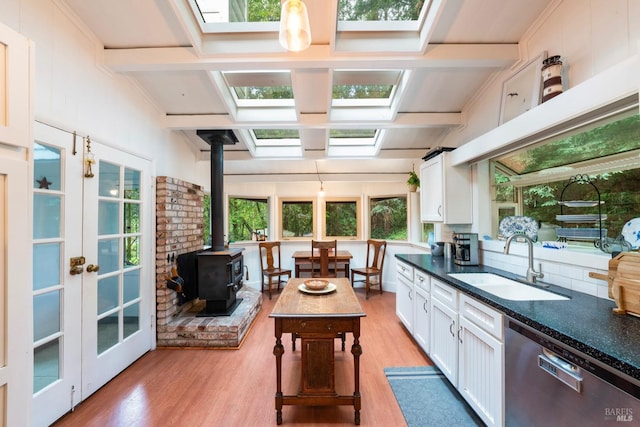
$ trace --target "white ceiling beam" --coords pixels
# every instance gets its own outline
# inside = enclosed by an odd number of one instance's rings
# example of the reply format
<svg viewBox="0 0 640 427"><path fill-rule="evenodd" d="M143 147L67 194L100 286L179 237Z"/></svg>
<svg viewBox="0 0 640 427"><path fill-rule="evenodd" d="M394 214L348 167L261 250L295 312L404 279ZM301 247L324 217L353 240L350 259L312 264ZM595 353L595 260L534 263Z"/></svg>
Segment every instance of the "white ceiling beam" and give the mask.
<svg viewBox="0 0 640 427"><path fill-rule="evenodd" d="M165 128L178 130L183 129L199 129L203 128L214 129L251 129L256 127L273 129L286 128L311 129L315 128L322 129L352 128L358 125L362 126L362 120L344 121L338 124L328 121L326 114L301 114L298 120L273 122L268 123L255 121L239 122L227 115L169 115L165 117ZM394 121L367 121L366 128L383 128L387 129L402 128L456 127L463 124L462 113L426 113L398 113Z"/></svg>
<svg viewBox="0 0 640 427"><path fill-rule="evenodd" d="M105 65L115 72L173 71L180 70L265 70L323 68L339 69L341 68L356 69L447 68L472 67L504 68L509 66L519 59L518 44L440 44L428 46L425 54L406 53L398 54L370 54L362 56L352 52L348 54L331 53L328 46L311 46L305 51L294 54L289 53L240 55L231 54L199 57L192 47L173 47L122 49L104 49Z"/></svg>

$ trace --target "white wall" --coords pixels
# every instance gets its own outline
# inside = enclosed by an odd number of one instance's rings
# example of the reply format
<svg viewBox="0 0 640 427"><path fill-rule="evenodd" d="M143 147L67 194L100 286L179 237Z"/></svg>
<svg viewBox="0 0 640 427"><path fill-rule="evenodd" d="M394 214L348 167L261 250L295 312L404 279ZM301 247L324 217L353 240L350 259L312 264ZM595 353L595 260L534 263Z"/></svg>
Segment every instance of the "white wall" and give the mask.
<svg viewBox="0 0 640 427"><path fill-rule="evenodd" d="M71 132L76 131L82 136L90 135L92 140L112 146L155 161L155 174L171 176L191 182L197 182L198 176L194 168L179 167L185 164L192 164L196 159L188 147L188 142L179 134L164 130L163 115L130 80L124 76L112 73L101 66L102 46L97 43L89 29L85 28L66 11L50 0L1 0L0 5L0 20L7 25L35 42L35 73L34 114L36 120Z"/></svg>
<svg viewBox="0 0 640 427"><path fill-rule="evenodd" d="M557 3L555 9L548 10L548 15L540 18L520 43L523 56L520 62L511 69L498 74L495 79L483 88L484 94L474 99L474 104L465 109L466 125L457 131L451 131L442 145L449 146L459 146L489 131L498 125L503 81L513 75L518 69L543 51L547 51L549 56L561 55L564 66L564 78L563 85L568 89L593 77L610 67L638 54L638 44L640 40L640 2L636 0L564 0Z"/></svg>

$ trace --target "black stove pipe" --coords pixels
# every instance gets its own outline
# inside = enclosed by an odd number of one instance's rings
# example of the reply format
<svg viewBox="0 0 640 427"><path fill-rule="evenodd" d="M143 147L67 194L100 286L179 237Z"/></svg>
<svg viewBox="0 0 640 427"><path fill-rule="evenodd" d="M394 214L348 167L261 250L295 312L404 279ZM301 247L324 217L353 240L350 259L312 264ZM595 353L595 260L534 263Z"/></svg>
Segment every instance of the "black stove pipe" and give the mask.
<svg viewBox="0 0 640 427"><path fill-rule="evenodd" d="M223 146L235 144L238 140L232 130L198 130L197 135L210 145L211 149L210 174L211 182L211 204L210 208L211 216L212 251L225 251L224 232L224 205L223 182L224 178L223 165L224 161L223 156Z"/></svg>

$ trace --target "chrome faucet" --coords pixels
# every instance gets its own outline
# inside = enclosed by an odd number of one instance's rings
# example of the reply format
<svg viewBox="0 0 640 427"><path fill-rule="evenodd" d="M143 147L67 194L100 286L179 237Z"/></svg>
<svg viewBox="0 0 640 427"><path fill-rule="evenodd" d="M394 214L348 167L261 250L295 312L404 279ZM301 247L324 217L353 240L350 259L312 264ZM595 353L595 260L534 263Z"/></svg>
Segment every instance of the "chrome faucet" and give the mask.
<svg viewBox="0 0 640 427"><path fill-rule="evenodd" d="M528 235L524 234L513 234L507 239L504 250L504 254L508 254L511 242L515 238L523 238L527 241L528 247L528 267L526 277L527 282L532 283L536 283L536 278L543 278L544 274L540 271L535 271L533 264L533 241ZM540 267L541 270L541 264Z"/></svg>

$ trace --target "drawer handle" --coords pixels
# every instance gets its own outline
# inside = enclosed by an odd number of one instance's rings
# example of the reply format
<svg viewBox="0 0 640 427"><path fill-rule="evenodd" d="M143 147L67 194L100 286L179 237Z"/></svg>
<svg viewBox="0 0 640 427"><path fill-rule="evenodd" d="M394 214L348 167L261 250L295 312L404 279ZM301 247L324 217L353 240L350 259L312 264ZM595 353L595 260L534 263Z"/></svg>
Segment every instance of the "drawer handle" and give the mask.
<svg viewBox="0 0 640 427"><path fill-rule="evenodd" d="M327 326L327 330L331 331L332 329L332 325L330 322Z"/></svg>
<svg viewBox="0 0 640 427"><path fill-rule="evenodd" d="M425 300L423 304L423 309L426 314L428 314L427 301Z"/></svg>
<svg viewBox="0 0 640 427"><path fill-rule="evenodd" d="M455 325L455 321L452 321L451 325L450 326L450 333L455 339L455 334L453 330L453 329Z"/></svg>
<svg viewBox="0 0 640 427"><path fill-rule="evenodd" d="M408 296L411 301L412 299L412 293L410 289L408 292Z"/></svg>
<svg viewBox="0 0 640 427"><path fill-rule="evenodd" d="M461 325L458 330L458 339L460 344L464 343L463 342L461 336L462 329L463 329Z"/></svg>
<svg viewBox="0 0 640 427"><path fill-rule="evenodd" d="M306 321L305 323L304 321L300 323L300 327L303 328L307 327L306 326Z"/></svg>

